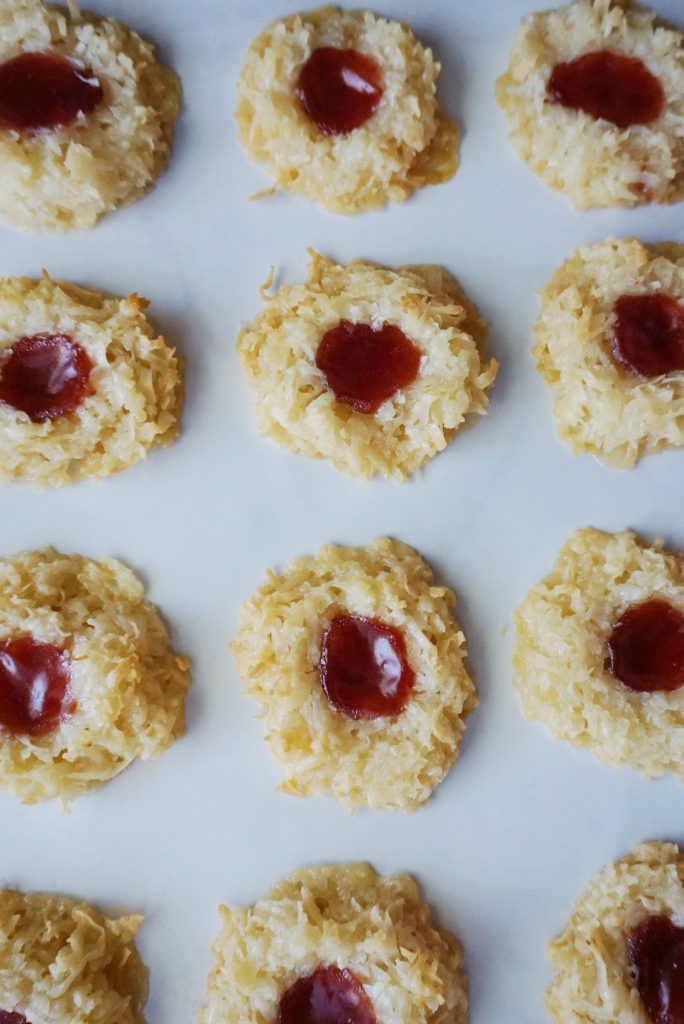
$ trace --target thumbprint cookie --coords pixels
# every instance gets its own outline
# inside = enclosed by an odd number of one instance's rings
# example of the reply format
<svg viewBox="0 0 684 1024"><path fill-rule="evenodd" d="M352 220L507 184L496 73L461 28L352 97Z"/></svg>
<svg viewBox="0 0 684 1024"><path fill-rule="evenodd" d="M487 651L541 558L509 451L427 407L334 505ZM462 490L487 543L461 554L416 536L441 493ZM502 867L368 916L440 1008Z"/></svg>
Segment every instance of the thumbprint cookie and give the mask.
<svg viewBox="0 0 684 1024"><path fill-rule="evenodd" d="M312 457L328 459L336 468L353 477L370 478L377 474L402 482L447 445L469 416L486 412L487 393L497 373L497 362L482 355L488 326L446 270L434 265L406 266L393 270L361 260L342 267L314 253L305 284L283 285L267 298L265 309L238 336L237 351L255 401L259 431L290 450Z"/></svg>
<svg viewBox="0 0 684 1024"><path fill-rule="evenodd" d="M146 760L163 752L184 732L184 700L190 682L189 660L172 652L168 632L155 607L146 599L143 585L128 567L110 558L99 562L45 548L0 560L0 785L28 804L55 797L65 803L115 777L137 758Z"/></svg>
<svg viewBox="0 0 684 1024"><path fill-rule="evenodd" d="M601 760L615 767L627 764L651 777L672 771L684 782L684 555L665 551L661 542L649 545L627 530L612 535L592 528L576 531L560 551L552 571L527 594L515 613L517 644L514 659L520 702L528 718L542 721L554 735L578 747L589 748Z"/></svg>
<svg viewBox="0 0 684 1024"><path fill-rule="evenodd" d="M249 47L239 78L236 116L241 144L251 159L264 165L281 188L307 196L335 213L352 214L406 199L414 190L451 179L457 168L458 127L439 111L436 96L436 82L440 69L430 50L420 43L406 24L375 16L372 12L326 6L274 21Z"/></svg>
<svg viewBox="0 0 684 1024"><path fill-rule="evenodd" d="M684 245L670 242L647 246L635 239L611 239L578 249L555 273L540 294L541 306L535 329L536 341L533 351L537 367L552 392L557 429L561 437L569 442L575 454L588 451L610 466L630 469L642 455L684 444Z"/></svg>
<svg viewBox="0 0 684 1024"><path fill-rule="evenodd" d="M112 920L90 905L61 895L0 890L0 1021L4 1024L62 1024L144 1024L143 1011L148 992L148 972L133 944L143 918L134 914Z"/></svg>
<svg viewBox="0 0 684 1024"><path fill-rule="evenodd" d="M239 634L231 645L246 692L259 701L269 749L285 773L280 790L300 797L330 793L351 810L361 806L410 811L425 803L456 759L466 718L477 705L476 691L465 667L465 638L453 616L454 593L436 584L430 567L411 547L388 538L379 538L363 549L324 545L315 556L293 560L280 576L270 571L268 579L242 607Z"/></svg>
<svg viewBox="0 0 684 1024"><path fill-rule="evenodd" d="M547 185L565 194L577 209L675 202L684 197L684 34L656 20L654 12L628 0L577 0L557 8L537 13L524 21L513 43L509 65L497 83L497 97L508 118L511 138L522 159Z"/></svg>
<svg viewBox="0 0 684 1024"><path fill-rule="evenodd" d="M141 197L165 168L180 106L180 84L175 74L156 60L153 46L118 21L79 11L74 0L69 3L69 9L35 0L4 0L0 12L0 219L19 228L61 232L90 228L106 213Z"/></svg>
<svg viewBox="0 0 684 1024"><path fill-rule="evenodd" d="M626 1024L684 1024L684 858L676 845L664 842L652 841L639 844L625 857L599 870L576 902L562 934L550 944L549 953L555 974L546 996L546 1006L555 1024L605 1024L610 1021Z"/></svg>
<svg viewBox="0 0 684 1024"><path fill-rule="evenodd" d="M253 906L239 910L221 906L222 928L212 948L216 961L208 980L207 1001L199 1016L199 1024L261 1024L267 1020L283 1024L465 1024L467 1020L467 983L461 946L452 933L437 927L412 878L407 875L380 876L366 863L312 867L288 875Z"/></svg>
<svg viewBox="0 0 684 1024"><path fill-rule="evenodd" d="M42 279L14 278L0 279L0 484L19 480L37 487L63 485L83 477L104 477L122 470L145 457L149 449L170 444L177 436L182 392L181 367L173 349L154 331L143 312L149 303L135 294L123 299L65 282L54 282L45 274Z"/></svg>

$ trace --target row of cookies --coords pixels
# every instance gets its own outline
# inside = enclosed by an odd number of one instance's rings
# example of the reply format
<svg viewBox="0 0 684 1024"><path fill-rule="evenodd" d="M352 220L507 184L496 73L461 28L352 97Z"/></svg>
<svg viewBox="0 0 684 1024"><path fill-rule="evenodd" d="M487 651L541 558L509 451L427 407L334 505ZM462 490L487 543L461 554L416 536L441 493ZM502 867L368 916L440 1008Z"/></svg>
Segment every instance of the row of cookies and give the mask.
<svg viewBox="0 0 684 1024"><path fill-rule="evenodd" d="M250 45L239 77L237 114L240 142L253 160L265 164L279 187L309 196L335 212L354 213L404 199L419 187L451 179L458 165L459 128L439 110L435 93L440 66L407 26L360 10L346 11L330 6L276 20ZM36 0L7 0L0 12L0 217L21 228L60 231L89 228L107 212L135 200L147 191L167 163L181 100L181 85L175 73L155 60L154 47L120 22L80 11L75 0L69 0L68 9ZM658 22L653 13L615 0L577 0L526 20L514 41L509 67L497 84L497 97L509 117L512 139L525 161L552 187L562 190L579 207L674 202L684 194L684 142L679 126L684 108L681 33Z"/></svg>
<svg viewBox="0 0 684 1024"><path fill-rule="evenodd" d="M198 1016L201 1024L468 1024L468 984L461 945L452 933L437 925L409 875L380 876L366 863L302 869L284 878L251 908L220 907L222 925L213 947L215 963L208 980L206 1003ZM681 1024L684 1014L684 857L674 844L654 841L637 845L629 855L597 872L577 901L563 932L548 948L555 974L546 994L546 1007L556 1024L646 1024ZM133 941L143 918L133 914L112 920L90 905L63 896L0 890L0 1024L41 1024L52 1020L74 1024L144 1024L149 975Z"/></svg>
<svg viewBox="0 0 684 1024"><path fill-rule="evenodd" d="M484 354L488 325L446 270L430 264L390 269L361 260L340 267L314 253L307 282L264 293L265 309L238 335L237 350L254 398L259 430L289 449L316 458L326 458L346 474L367 479L377 473L402 481L445 447L467 420L485 412L498 363ZM40 280L11 278L0 281L0 482L26 481L36 486L60 485L85 476L102 477L120 471L178 436L183 371L174 351L154 331L144 314L147 302L134 294L123 300L45 276ZM673 242L647 246L635 239L610 240L581 248L557 270L542 293L533 355L552 392L559 431L576 452L588 450L612 466L631 467L642 454L684 444L684 247Z"/></svg>
<svg viewBox="0 0 684 1024"><path fill-rule="evenodd" d="M382 537L363 548L322 547L315 555L296 559L266 581L242 607L239 632L231 646L246 693L259 702L269 749L283 771L282 791L299 796L333 795L351 810L363 807L411 811L425 803L456 760L467 717L478 704L475 686L466 667L466 639L453 615L454 593L436 583L429 566L411 547ZM134 573L113 559L98 562L45 549L0 560L0 784L28 802L54 797L66 802L114 777L136 758L146 759L165 750L184 730L183 705L190 682L190 661L171 650L168 633ZM684 780L684 556L641 541L628 530L612 535L588 528L577 532L564 546L551 573L529 592L515 613L518 642L514 661L524 713L546 723L553 733L615 765L628 764L650 776L673 772Z"/></svg>

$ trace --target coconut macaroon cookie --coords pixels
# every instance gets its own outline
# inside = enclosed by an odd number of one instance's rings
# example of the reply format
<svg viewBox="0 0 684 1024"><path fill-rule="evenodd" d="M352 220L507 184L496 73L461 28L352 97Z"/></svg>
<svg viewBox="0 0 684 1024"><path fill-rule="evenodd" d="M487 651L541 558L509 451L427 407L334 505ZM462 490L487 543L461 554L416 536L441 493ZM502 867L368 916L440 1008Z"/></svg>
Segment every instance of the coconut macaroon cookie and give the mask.
<svg viewBox="0 0 684 1024"><path fill-rule="evenodd" d="M5 1024L40 1024L68 1022L72 1024L145 1024L143 1011L148 992L148 972L135 947L134 938L142 922L142 916L132 915L111 919L89 904L59 895L0 890L0 1020Z"/></svg>
<svg viewBox="0 0 684 1024"><path fill-rule="evenodd" d="M80 14L75 0L69 1L69 9L35 0L4 0L0 12L0 220L27 230L69 231L90 228L106 213L141 197L163 170L169 156L175 123L180 107L180 84L175 74L156 60L154 47L121 23L89 13Z"/></svg>
<svg viewBox="0 0 684 1024"><path fill-rule="evenodd" d="M467 982L460 943L450 932L437 927L412 878L407 875L381 876L364 863L309 868L292 873L271 889L253 906L242 910L221 906L222 928L213 946L216 962L208 981L207 1003L199 1015L199 1024L262 1024L268 1020L282 1024L434 1024L467 1024Z"/></svg>
<svg viewBox="0 0 684 1024"><path fill-rule="evenodd" d="M456 759L466 717L477 705L475 687L465 667L465 638L453 616L454 593L435 584L431 568L411 547L388 538L379 538L364 548L321 547L315 556L292 560L280 576L270 571L268 579L242 607L239 634L231 645L245 690L260 703L270 751L285 773L280 790L302 797L330 793L351 810L361 806L412 811L425 802Z"/></svg>
<svg viewBox="0 0 684 1024"><path fill-rule="evenodd" d="M497 97L508 118L512 141L522 159L547 185L565 194L577 208L677 202L684 194L684 34L656 20L655 13L628 0L579 0L532 16L523 22L512 46L508 69L497 81Z"/></svg>
<svg viewBox="0 0 684 1024"><path fill-rule="evenodd" d="M189 660L172 652L168 633L156 609L146 598L142 584L129 568L111 558L100 562L44 548L0 560L0 785L28 803L55 797L65 803L115 777L136 758L146 760L163 752L184 732L184 700L190 681Z"/></svg>
<svg viewBox="0 0 684 1024"><path fill-rule="evenodd" d="M143 313L149 303L135 294L123 299L68 283L52 281L46 273L40 280L25 278L0 278L0 483L23 481L35 486L63 485L83 477L104 477L122 470L145 457L149 449L170 444L178 435L182 388L181 365L173 350L154 330Z"/></svg>
<svg viewBox="0 0 684 1024"><path fill-rule="evenodd" d="M684 555L665 551L660 540L649 546L627 529L614 535L590 528L577 531L562 548L551 572L527 594L515 613L517 644L514 659L520 701L527 717L542 721L555 736L589 749L603 761L616 767L627 764L651 777L672 771L684 782Z"/></svg>
<svg viewBox="0 0 684 1024"><path fill-rule="evenodd" d="M404 201L415 189L449 180L457 170L458 127L440 112L436 98L436 82L440 69L431 52L416 39L408 25L375 16L372 12L325 7L275 20L249 47L239 78L236 116L241 144L253 161L264 163L279 187L311 197L324 207L337 213L352 214L380 206L389 200Z"/></svg>
<svg viewBox="0 0 684 1024"><path fill-rule="evenodd" d="M563 933L549 945L549 955L556 973L546 995L546 1007L556 1024L603 1024L614 1021L623 1024L682 1024L684 1016L684 859L676 845L664 842L648 842L637 845L628 856L599 870L575 904Z"/></svg>
<svg viewBox="0 0 684 1024"><path fill-rule="evenodd" d="M290 450L316 458L326 458L349 476L367 478L377 474L403 481L446 446L470 415L484 413L498 366L495 360L485 358L482 351L487 335L487 324L447 271L435 265L406 266L393 270L362 260L339 266L313 253L307 282L297 285L284 285L265 298L266 308L238 336L237 351L255 400L259 431Z"/></svg>
<svg viewBox="0 0 684 1024"><path fill-rule="evenodd" d="M648 246L635 239L611 239L578 249L553 275L548 285L540 292L541 308L535 329L536 343L533 352L538 368L552 392L558 433L576 452L588 451L614 467L629 468L644 454L684 445L684 246L671 242Z"/></svg>

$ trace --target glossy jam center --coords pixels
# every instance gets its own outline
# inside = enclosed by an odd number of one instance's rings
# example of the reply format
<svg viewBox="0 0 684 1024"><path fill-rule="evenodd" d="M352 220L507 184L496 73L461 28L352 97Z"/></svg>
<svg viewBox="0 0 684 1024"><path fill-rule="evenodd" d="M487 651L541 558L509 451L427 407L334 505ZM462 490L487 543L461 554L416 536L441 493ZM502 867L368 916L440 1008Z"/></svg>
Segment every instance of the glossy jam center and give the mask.
<svg viewBox="0 0 684 1024"><path fill-rule="evenodd" d="M659 79L652 74L640 59L605 50L584 54L572 61L556 65L548 82L548 90L555 100L565 107L581 110L597 119L603 119L611 122L620 128L651 122L659 116L665 103L665 95Z"/></svg>
<svg viewBox="0 0 684 1024"><path fill-rule="evenodd" d="M614 331L614 353L616 358L642 376L653 377L684 370L684 306L665 294L658 293L647 295L623 295L617 301L614 308L616 319Z"/></svg>
<svg viewBox="0 0 684 1024"><path fill-rule="evenodd" d="M83 349L67 335L38 334L20 339L11 346L9 355L0 365L0 400L25 413L36 423L54 419L73 412L88 394L92 393L89 380L92 363Z"/></svg>
<svg viewBox="0 0 684 1024"><path fill-rule="evenodd" d="M608 654L606 666L613 675L631 689L642 692L669 691L677 690L684 685L684 615L668 602L658 597L629 607L613 626L608 642Z"/></svg>
<svg viewBox="0 0 684 1024"><path fill-rule="evenodd" d="M338 400L363 413L373 413L391 396L414 381L418 374L421 353L398 327L385 323L377 327L363 323L354 324L345 320L322 336L316 355L316 365L323 373L328 386Z"/></svg>
<svg viewBox="0 0 684 1024"><path fill-rule="evenodd" d="M313 973L296 981L281 998L278 1011L277 1024L376 1024L376 1018L372 1005L363 988L351 971L333 966L320 967Z"/></svg>
<svg viewBox="0 0 684 1024"><path fill-rule="evenodd" d="M341 614L335 616L323 636L320 652L319 669L322 686L331 706L351 719L374 718L399 714L407 702L416 676L408 663L405 642L401 631L376 619Z"/></svg>
<svg viewBox="0 0 684 1024"><path fill-rule="evenodd" d="M652 1024L684 1024L684 928L678 928L666 915L650 915L629 931L627 942L627 952L636 987Z"/></svg>
<svg viewBox="0 0 684 1024"><path fill-rule="evenodd" d="M30 1024L22 1014L0 1010L0 1024Z"/></svg>
<svg viewBox="0 0 684 1024"><path fill-rule="evenodd" d="M103 99L102 87L90 69L81 67L60 54L51 52L33 52L22 54L0 65L0 126L6 129L34 133L68 126L76 121L79 115L89 115Z"/></svg>
<svg viewBox="0 0 684 1024"><path fill-rule="evenodd" d="M320 130L327 134L346 134L365 123L373 115L379 104L384 91L381 69L374 59L355 50L323 47L314 51L301 69L297 84L297 93L299 101L304 110Z"/></svg>
<svg viewBox="0 0 684 1024"><path fill-rule="evenodd" d="M69 687L71 674L70 659L66 651L54 645L37 641L29 636L0 642L0 725L13 734L43 735L52 731L75 710L75 704L71 697Z"/></svg>

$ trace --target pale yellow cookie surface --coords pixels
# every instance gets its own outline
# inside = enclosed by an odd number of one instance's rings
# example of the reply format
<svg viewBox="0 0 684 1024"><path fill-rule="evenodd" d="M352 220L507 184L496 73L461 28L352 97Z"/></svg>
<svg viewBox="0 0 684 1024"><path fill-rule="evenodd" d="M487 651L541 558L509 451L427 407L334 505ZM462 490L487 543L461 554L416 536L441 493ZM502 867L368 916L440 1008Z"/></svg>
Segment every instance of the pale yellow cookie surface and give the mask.
<svg viewBox="0 0 684 1024"><path fill-rule="evenodd" d="M372 12L327 6L276 20L250 45L240 74L236 115L241 144L253 161L264 163L279 187L305 195L335 213L355 213L405 198L418 188L450 179L457 169L458 127L439 112L435 92L440 66L407 25L375 16ZM314 51L326 47L355 50L377 61L385 89L379 105L370 119L347 134L324 134L306 114L297 97L297 76Z"/></svg>
<svg viewBox="0 0 684 1024"><path fill-rule="evenodd" d="M59 54L92 71L105 92L102 102L87 116L81 115L75 123L54 130L30 133L0 128L0 219L17 227L58 232L91 228L104 214L141 197L163 171L169 156L175 121L180 110L180 84L175 74L155 59L153 46L120 22L87 13L74 17L63 7L34 0L6 0L0 8L0 64L33 50Z"/></svg>
<svg viewBox="0 0 684 1024"><path fill-rule="evenodd" d="M222 927L213 947L216 963L209 977L207 1000L198 1024L259 1024L276 1019L279 1001L290 986L322 965L333 965L351 971L361 984L382 1024L467 1024L467 983L460 944L450 932L436 927L414 881L407 875L380 876L366 863L303 869L286 877L253 906L242 910L221 907Z"/></svg>
<svg viewBox="0 0 684 1024"><path fill-rule="evenodd" d="M411 547L383 537L364 548L322 547L315 556L296 559L279 575L273 573L242 608L239 633L231 646L246 693L259 701L270 751L285 774L281 789L296 796L331 794L351 809L363 806L411 811L425 802L448 771L457 756L466 717L477 705L476 689L465 668L465 638L453 616L454 595L448 588L436 586L430 567ZM332 708L321 686L318 664L322 635L334 616L340 614L377 619L403 631L409 665L417 675L411 695L402 712L395 716L355 720Z"/></svg>
<svg viewBox="0 0 684 1024"><path fill-rule="evenodd" d="M62 720L55 730L44 735L13 734L0 725L0 785L28 803L55 797L65 803L115 777L136 758L146 760L163 752L184 732L184 700L190 681L188 659L175 654L170 646L169 635L155 607L146 599L142 583L125 565L111 558L98 562L76 555L65 555L48 548L0 560L0 642L28 636L67 651L70 657L70 692L76 706L72 714Z"/></svg>
<svg viewBox="0 0 684 1024"><path fill-rule="evenodd" d="M621 0L576 0L556 8L536 13L523 22L513 42L508 69L497 81L497 98L508 118L510 139L524 162L550 187L564 193L578 209L611 206L633 206L645 203L673 203L684 197L684 35L657 22L653 10ZM641 60L660 81L665 93L665 107L656 120L623 128L579 110L569 109L554 100L546 87L555 66L601 49Z"/></svg>
<svg viewBox="0 0 684 1024"><path fill-rule="evenodd" d="M181 364L174 351L154 330L143 312L149 303L135 294L123 299L65 282L55 282L46 275L39 280L24 278L0 278L0 381L3 363L10 356L12 345L21 338L42 334L65 334L82 348L92 364L89 380L91 391L74 411L55 419L36 423L25 413L0 400L0 483L22 481L38 487L64 485L83 477L101 478L120 471L146 457L148 450L171 443L178 436L182 388Z"/></svg>
<svg viewBox="0 0 684 1024"><path fill-rule="evenodd" d="M657 596L684 613L684 559L679 552L665 552L659 542L649 545L627 530L612 535L592 528L577 531L562 548L551 572L525 596L515 613L517 637L514 666L518 679L518 695L526 717L542 721L554 735L576 746L590 749L599 759L615 767L629 765L650 778L672 771L684 782L684 690L641 692L630 689L612 675L607 666L607 644L613 625L630 606Z"/></svg>
<svg viewBox="0 0 684 1024"><path fill-rule="evenodd" d="M684 922L684 858L675 844L661 842L648 842L637 845L630 854L598 871L576 902L563 933L549 945L549 955L556 974L546 994L546 1007L555 1024L606 1024L609 1020L622 1024L649 1024L649 1019L635 984L627 952L627 934L644 918L654 914L665 914L681 927Z"/></svg>
<svg viewBox="0 0 684 1024"><path fill-rule="evenodd" d="M0 890L0 1008L10 1014L20 1014L33 1024L145 1024L143 1012L148 990L148 972L133 944L143 917L132 915L110 920L89 904L58 895Z"/></svg>
<svg viewBox="0 0 684 1024"><path fill-rule="evenodd" d="M684 246L674 243L647 245L635 239L610 239L579 249L555 271L548 285L540 292L541 308L535 328L536 342L533 351L536 364L552 393L558 434L569 442L575 454L586 451L616 468L631 468L642 455L684 445L684 371L653 377L644 377L619 360L614 354L615 302L623 295L666 294L679 303L684 302Z"/></svg>
<svg viewBox="0 0 684 1024"><path fill-rule="evenodd" d="M497 373L497 362L482 355L488 326L449 274L440 267L432 265L399 267L396 271L361 260L342 267L313 254L308 280L300 285L284 285L266 299L266 308L238 336L237 351L255 401L258 430L290 450L315 458L325 458L347 475L368 479L376 474L402 481L445 447L470 416L486 412L487 394ZM388 323L399 327L421 353L417 379L384 401L375 413L361 413L336 398L316 364L316 352L324 334L346 320L352 323Z"/></svg>

